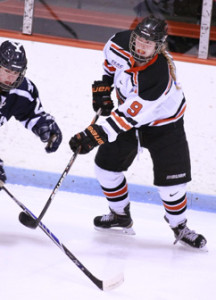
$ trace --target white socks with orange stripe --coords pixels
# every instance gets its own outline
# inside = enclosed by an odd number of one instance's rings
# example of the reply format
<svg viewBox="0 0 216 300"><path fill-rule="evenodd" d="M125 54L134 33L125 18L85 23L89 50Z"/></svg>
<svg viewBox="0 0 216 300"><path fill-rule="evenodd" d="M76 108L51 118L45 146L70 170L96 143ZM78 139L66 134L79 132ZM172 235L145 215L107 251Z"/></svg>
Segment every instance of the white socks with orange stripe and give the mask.
<svg viewBox="0 0 216 300"><path fill-rule="evenodd" d="M118 172L108 171L101 168L96 165L95 166L95 170L96 176L101 186L103 192L108 201L110 209L114 211L117 214L121 215L125 215L125 213L124 209L127 205L129 202L128 188L126 179L124 176L123 172Z"/></svg>
<svg viewBox="0 0 216 300"><path fill-rule="evenodd" d="M180 185L169 186L159 187L159 193L163 203L166 213L166 218L168 219L169 223L172 228L176 227L178 224L186 218L187 201L186 194L186 184L178 184Z"/></svg>

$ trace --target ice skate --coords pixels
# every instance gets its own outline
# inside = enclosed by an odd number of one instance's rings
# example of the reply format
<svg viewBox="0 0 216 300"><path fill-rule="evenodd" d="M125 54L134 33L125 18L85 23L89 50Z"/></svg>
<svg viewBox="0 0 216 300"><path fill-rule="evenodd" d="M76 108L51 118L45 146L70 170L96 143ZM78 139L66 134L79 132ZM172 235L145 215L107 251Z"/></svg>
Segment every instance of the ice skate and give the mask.
<svg viewBox="0 0 216 300"><path fill-rule="evenodd" d="M180 223L177 227L171 228L173 230L176 240L174 241L174 245L175 244L179 241L181 244L189 246L196 249L204 249L205 245L206 245L207 241L203 235L199 234L198 235L195 231L191 230L186 226L187 221L186 219ZM167 218L165 216L165 220L169 223Z"/></svg>
<svg viewBox="0 0 216 300"><path fill-rule="evenodd" d="M132 227L133 223L132 219L131 218L129 209L130 205L129 203L125 208L124 211L125 211L125 215L121 215L117 214L110 208L110 212L109 214L95 217L94 221L95 229L101 231L114 233L121 234L131 235L135 235L135 233Z"/></svg>

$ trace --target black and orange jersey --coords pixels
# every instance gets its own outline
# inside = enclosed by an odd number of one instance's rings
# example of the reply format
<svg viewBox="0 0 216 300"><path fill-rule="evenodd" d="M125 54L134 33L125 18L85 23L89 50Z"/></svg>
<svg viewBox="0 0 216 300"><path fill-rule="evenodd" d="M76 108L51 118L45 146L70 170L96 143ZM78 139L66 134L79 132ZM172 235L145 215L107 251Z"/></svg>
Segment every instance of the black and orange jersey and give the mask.
<svg viewBox="0 0 216 300"><path fill-rule="evenodd" d="M104 70L103 78L105 78L111 83L113 83L119 103L118 108L113 111L110 116L105 119L101 124L108 135L109 141L114 141L120 132L129 130L134 127L138 128L142 126L161 126L170 123L175 122L182 117L186 108L186 103L182 89L177 89L174 81L170 73L170 68L166 59L163 54L158 54L144 66L139 67L135 67L135 61L129 51L129 42L131 31L127 30L116 34L107 42L104 48L104 54L105 58L103 66Z"/></svg>

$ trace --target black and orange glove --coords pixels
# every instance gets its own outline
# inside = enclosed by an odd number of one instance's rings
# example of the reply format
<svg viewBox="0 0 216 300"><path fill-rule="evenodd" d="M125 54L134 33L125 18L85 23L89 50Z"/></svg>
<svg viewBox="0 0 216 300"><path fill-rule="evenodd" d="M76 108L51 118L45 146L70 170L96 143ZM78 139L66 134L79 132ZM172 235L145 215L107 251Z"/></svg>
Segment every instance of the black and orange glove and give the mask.
<svg viewBox="0 0 216 300"><path fill-rule="evenodd" d="M98 111L99 107L100 109L101 107L102 111L101 115L104 116L109 116L111 112L114 107L113 102L111 98L111 92L113 88L107 83L104 81L94 81L94 83L92 85L92 91L93 103L93 107L94 111Z"/></svg>
<svg viewBox="0 0 216 300"><path fill-rule="evenodd" d="M73 152L76 152L79 147L81 147L80 154L85 154L91 151L96 146L104 144L108 139L108 137L101 126L94 124L89 126L85 129L85 130L75 135L70 139L69 144Z"/></svg>

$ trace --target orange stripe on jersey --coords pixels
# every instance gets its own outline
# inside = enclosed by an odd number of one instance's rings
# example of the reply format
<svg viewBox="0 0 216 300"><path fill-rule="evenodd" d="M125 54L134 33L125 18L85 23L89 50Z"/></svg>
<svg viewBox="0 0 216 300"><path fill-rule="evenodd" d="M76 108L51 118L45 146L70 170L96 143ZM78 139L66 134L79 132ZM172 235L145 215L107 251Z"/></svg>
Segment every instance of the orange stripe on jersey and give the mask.
<svg viewBox="0 0 216 300"><path fill-rule="evenodd" d="M176 119L177 119L183 115L186 109L186 103L185 105L181 111L177 116L173 118L169 118L156 121L153 123L153 127L155 125L161 124L160 123L172 121Z"/></svg>
<svg viewBox="0 0 216 300"><path fill-rule="evenodd" d="M117 116L115 112L112 112L111 114L115 119L120 126L126 130L130 130L132 127L125 123L123 119L121 117Z"/></svg>
<svg viewBox="0 0 216 300"><path fill-rule="evenodd" d="M123 54L125 56L129 58L132 56L126 52L121 48L117 47L115 44L111 44L111 47Z"/></svg>
<svg viewBox="0 0 216 300"><path fill-rule="evenodd" d="M146 69L146 68L154 63L155 63L156 59L157 61L158 55L158 54L146 64L142 66L136 67L134 67L134 63L130 69L126 70L126 72L138 72Z"/></svg>
<svg viewBox="0 0 216 300"><path fill-rule="evenodd" d="M163 202L165 208L170 211L175 211L180 210L186 206L187 202L187 197L185 197L185 198L180 204L176 205L168 205Z"/></svg>
<svg viewBox="0 0 216 300"><path fill-rule="evenodd" d="M138 82L137 78L138 72L138 71L134 71L133 74L133 80L135 84L136 86Z"/></svg>
<svg viewBox="0 0 216 300"><path fill-rule="evenodd" d="M128 185L125 186L121 189L115 192L105 192L104 190L104 194L105 196L110 198L111 197L121 196L121 195L125 194L128 190Z"/></svg>
<svg viewBox="0 0 216 300"><path fill-rule="evenodd" d="M135 62L134 58L131 56L129 60L130 60L132 68L134 66Z"/></svg>
<svg viewBox="0 0 216 300"><path fill-rule="evenodd" d="M116 70L116 68L112 66L109 66L106 60L104 62L104 66L111 72L115 72Z"/></svg>

